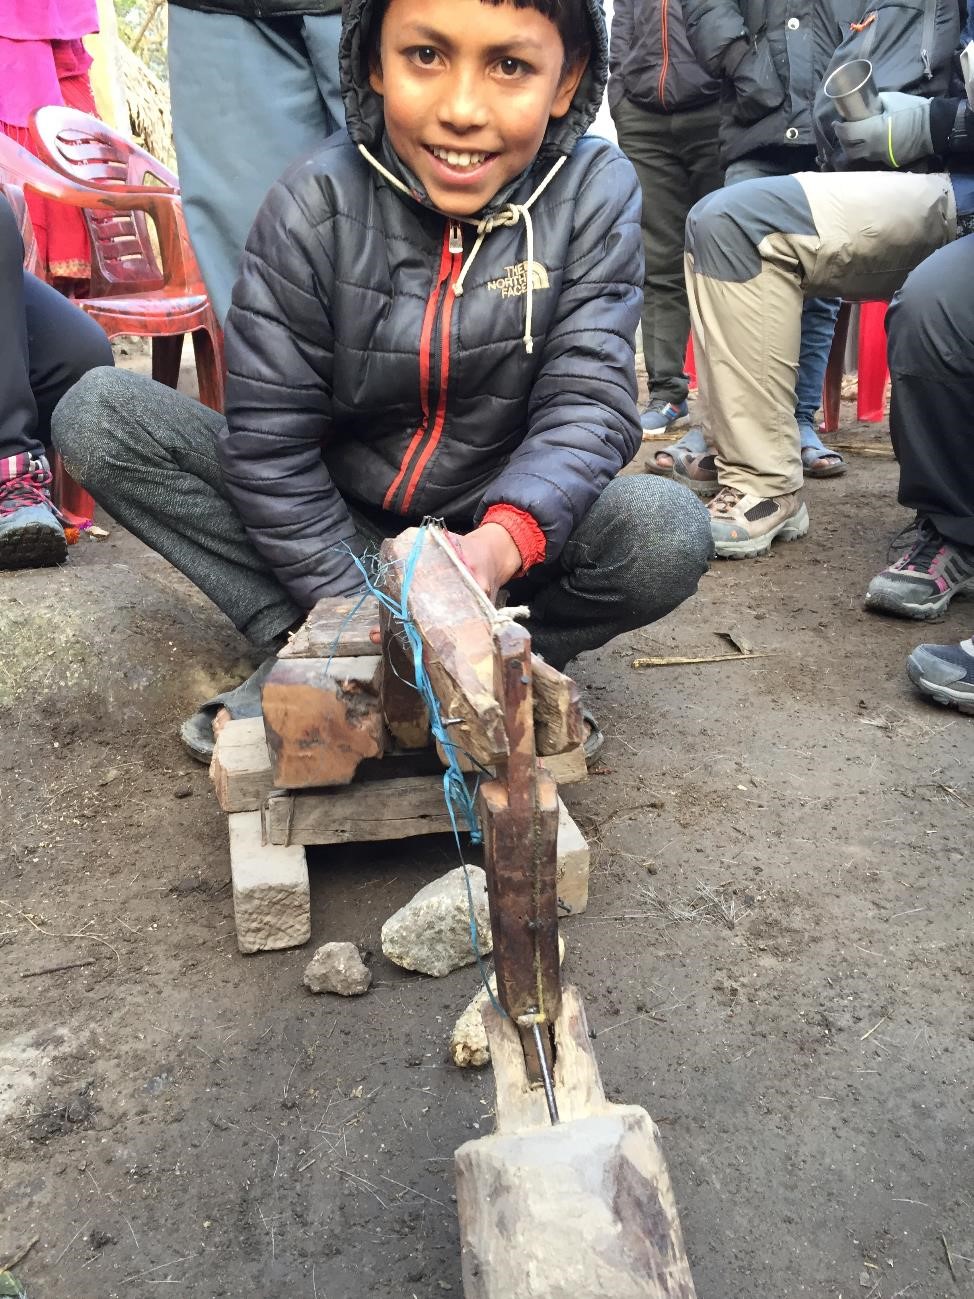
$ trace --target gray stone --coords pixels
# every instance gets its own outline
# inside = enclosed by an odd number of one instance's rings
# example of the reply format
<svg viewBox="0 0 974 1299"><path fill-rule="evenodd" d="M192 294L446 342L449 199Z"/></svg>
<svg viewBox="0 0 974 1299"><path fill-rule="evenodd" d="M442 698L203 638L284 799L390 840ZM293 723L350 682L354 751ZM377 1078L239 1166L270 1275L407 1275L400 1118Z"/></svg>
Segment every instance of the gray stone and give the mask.
<svg viewBox="0 0 974 1299"><path fill-rule="evenodd" d="M381 930L382 949L387 958L404 968L440 977L475 961L471 938L469 902L463 867L458 867L422 888L409 902L386 921ZM481 867L467 866L478 933L479 954L483 956L491 953L492 945L485 873Z"/></svg>
<svg viewBox="0 0 974 1299"><path fill-rule="evenodd" d="M314 993L328 992L346 996L356 996L366 993L372 981L372 973L363 961L356 945L350 942L330 942L319 947L304 971L304 984Z"/></svg>
<svg viewBox="0 0 974 1299"><path fill-rule="evenodd" d="M245 953L304 945L310 939L310 901L309 880L304 848L296 845L285 847L262 843L261 812L239 812L228 817L234 910L238 947Z"/></svg>

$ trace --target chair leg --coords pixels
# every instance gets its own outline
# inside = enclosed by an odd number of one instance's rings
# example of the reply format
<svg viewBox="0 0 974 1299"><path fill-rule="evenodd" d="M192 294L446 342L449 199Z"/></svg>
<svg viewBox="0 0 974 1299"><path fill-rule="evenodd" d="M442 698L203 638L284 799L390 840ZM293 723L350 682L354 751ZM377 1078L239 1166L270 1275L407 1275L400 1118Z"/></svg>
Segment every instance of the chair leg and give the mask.
<svg viewBox="0 0 974 1299"><path fill-rule="evenodd" d="M838 315L826 370L823 394L823 428L826 433L833 433L838 429L840 420L841 387L844 374L844 362L852 305L848 302L843 302Z"/></svg>
<svg viewBox="0 0 974 1299"><path fill-rule="evenodd" d="M858 383L857 415L860 421L879 424L884 418L884 405L885 387L888 371L886 348L885 317L888 303L882 302L862 303L860 310Z"/></svg>
<svg viewBox="0 0 974 1299"><path fill-rule="evenodd" d="M178 387L178 382L184 335L165 335L152 337L152 378L174 389Z"/></svg>
<svg viewBox="0 0 974 1299"><path fill-rule="evenodd" d="M53 478L52 491L52 499L70 526L78 526L89 523L93 518L96 504L92 496L86 491L67 473L60 455L51 448L50 457Z"/></svg>
<svg viewBox="0 0 974 1299"><path fill-rule="evenodd" d="M195 330L192 336L200 400L203 404L220 413L224 411L224 359L222 341L222 331L212 332L206 328Z"/></svg>
<svg viewBox="0 0 974 1299"><path fill-rule="evenodd" d="M698 385L696 369L693 339L691 334L688 339L686 351L685 355L684 368L689 380L689 386L691 390L696 389Z"/></svg>

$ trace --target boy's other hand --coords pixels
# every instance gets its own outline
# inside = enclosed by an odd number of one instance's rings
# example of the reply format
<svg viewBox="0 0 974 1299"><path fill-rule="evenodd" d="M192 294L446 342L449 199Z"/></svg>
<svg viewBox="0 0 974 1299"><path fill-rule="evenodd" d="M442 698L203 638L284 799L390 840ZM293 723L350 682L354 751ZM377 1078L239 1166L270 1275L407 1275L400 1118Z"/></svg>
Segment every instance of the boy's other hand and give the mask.
<svg viewBox="0 0 974 1299"><path fill-rule="evenodd" d="M481 588L493 602L498 592L522 567L522 559L515 542L505 528L496 523L485 523L466 535L450 534L452 539L464 562Z"/></svg>

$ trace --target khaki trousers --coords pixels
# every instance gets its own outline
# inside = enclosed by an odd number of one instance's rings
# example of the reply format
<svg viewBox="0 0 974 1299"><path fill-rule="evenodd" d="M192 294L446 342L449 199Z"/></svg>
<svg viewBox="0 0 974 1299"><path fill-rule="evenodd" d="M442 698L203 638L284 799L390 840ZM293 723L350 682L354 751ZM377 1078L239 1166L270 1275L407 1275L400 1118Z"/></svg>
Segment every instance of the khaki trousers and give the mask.
<svg viewBox="0 0 974 1299"><path fill-rule="evenodd" d="M716 448L719 483L765 499L799 491L803 478L795 403L803 301L809 297L841 297L855 301L889 299L919 262L954 238L957 218L949 176L871 172L832 174L807 173L745 182L707 197L691 211L687 227L686 275L704 427L708 442Z"/></svg>

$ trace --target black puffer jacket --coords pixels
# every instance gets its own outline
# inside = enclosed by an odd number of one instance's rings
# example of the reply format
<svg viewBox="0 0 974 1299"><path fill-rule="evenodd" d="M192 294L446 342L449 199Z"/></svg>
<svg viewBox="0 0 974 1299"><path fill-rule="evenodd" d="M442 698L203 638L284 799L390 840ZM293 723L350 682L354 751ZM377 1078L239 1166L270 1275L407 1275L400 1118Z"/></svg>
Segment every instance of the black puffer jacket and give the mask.
<svg viewBox="0 0 974 1299"><path fill-rule="evenodd" d="M725 165L766 148L814 145L812 107L824 68L823 52L815 34L825 21L835 22L854 14L862 0L839 0L684 0L687 35L696 55L713 75L722 79L721 156Z"/></svg>
<svg viewBox="0 0 974 1299"><path fill-rule="evenodd" d="M342 0L169 0L170 4L183 8L208 13L238 16L250 19L273 19L283 17L325 15L341 13Z"/></svg>
<svg viewBox="0 0 974 1299"><path fill-rule="evenodd" d="M688 42L681 0L615 0L611 25L609 101L613 108L623 97L649 112L670 112L696 108L715 101L721 86L698 62Z"/></svg>
<svg viewBox="0 0 974 1299"><path fill-rule="evenodd" d="M341 542L355 533L346 502L402 527L433 513L462 531L480 520L490 505L505 504L537 521L550 560L640 443L632 342L641 307L640 195L633 168L613 144L582 134L595 116L607 75L607 43L599 0L587 0L592 42L591 61L567 116L551 122L535 164L491 205L501 215L510 201L525 205L543 181L548 186L529 207L534 253L530 254L524 215L487 233L474 257L475 223L452 223L431 208L382 139L382 106L367 81L368 32L375 0L346 0L341 62L348 134L337 134L314 156L292 167L268 195L251 232L227 323L227 431L218 448L227 488L256 546L299 604L355 587L359 578ZM400 183L394 184L358 150L360 144ZM529 302L533 351L524 344ZM462 297L451 288L465 268Z"/></svg>

